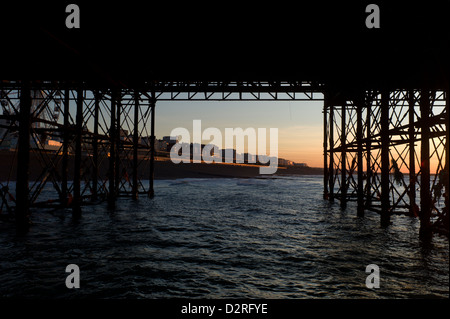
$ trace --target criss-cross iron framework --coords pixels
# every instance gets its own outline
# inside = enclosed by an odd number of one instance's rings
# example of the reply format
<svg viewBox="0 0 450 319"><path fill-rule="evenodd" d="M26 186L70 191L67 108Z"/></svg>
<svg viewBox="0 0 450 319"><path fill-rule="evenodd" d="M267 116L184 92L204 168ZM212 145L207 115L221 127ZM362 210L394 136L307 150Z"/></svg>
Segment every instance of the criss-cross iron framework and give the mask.
<svg viewBox="0 0 450 319"><path fill-rule="evenodd" d="M366 209L380 213L382 226L389 226L391 214L403 214L420 217L420 233L425 234L435 232L449 236L448 216L449 180L448 174L449 166L448 125L449 90L412 89L400 90L366 90L358 94L328 94L325 99L324 112L324 197L332 201L338 199L342 207L346 207L348 201L357 201L358 216L363 216Z"/></svg>
<svg viewBox="0 0 450 319"><path fill-rule="evenodd" d="M18 138L15 154L17 165L17 172L15 196L10 190L10 181L3 182L1 208L14 212L19 225L26 224L30 210L35 207L73 207L74 216L80 216L82 204L93 203L106 198L113 208L117 196L131 196L136 199L141 194L153 195L153 183L142 183L143 180L153 180L154 136L154 120L155 98L148 94L126 89L90 89L83 84L54 83L8 82L1 86L3 113L0 118L4 120L1 126L4 130L0 145L10 136ZM30 162L39 168L40 173L33 181L29 180ZM48 151L46 140L59 141L56 151ZM52 121L41 118L43 113L58 114ZM39 98L31 98L36 91L40 91ZM139 168L150 162L149 166L145 171ZM44 197L41 192L47 188ZM147 177L138 174L148 173Z"/></svg>
<svg viewBox="0 0 450 319"><path fill-rule="evenodd" d="M420 217L422 233L436 232L448 235L448 168L449 164L448 125L449 89L421 88L410 89L374 88L350 93L324 83L313 81L153 81L134 86L98 86L87 82L3 81L0 85L3 123L0 126L4 132L0 138L0 147L9 134L18 138L16 151L17 169L15 193L9 181L2 181L0 196L0 209L15 215L18 227L27 227L30 211L36 208L57 208L72 207L74 217L80 217L82 205L91 204L106 199L112 208L118 196L130 196L135 199L142 194L153 196L155 109L156 101L241 101L324 100L324 197L332 201L336 198L344 208L348 201L356 201L360 217L367 209L381 214L381 226L389 225L391 214L404 214ZM50 138L62 141L57 151L48 152L44 143ZM40 167L40 174L31 182L29 176L30 162Z"/></svg>
<svg viewBox="0 0 450 319"><path fill-rule="evenodd" d="M155 150L155 101L244 100L309 100L321 98L321 84L309 81L273 82L250 81L206 82L202 81L192 82L181 81L175 82L156 81L142 84L132 89L122 86L103 87L85 82L3 81L0 88L1 92L2 113L0 119L4 120L0 126L5 131L0 141L0 146L9 138L13 137L18 139L12 166L17 162L17 171L15 193L10 184L11 178L1 184L1 209L14 214L19 228L28 225L30 211L35 208L57 208L72 207L74 217L80 217L82 205L96 203L101 200L107 200L110 207L114 207L117 197L128 196L137 199L139 195L146 194L152 198L154 194L153 182ZM51 139L61 141L56 151L49 151L46 142ZM30 166L38 167L39 175L31 180L29 176Z"/></svg>

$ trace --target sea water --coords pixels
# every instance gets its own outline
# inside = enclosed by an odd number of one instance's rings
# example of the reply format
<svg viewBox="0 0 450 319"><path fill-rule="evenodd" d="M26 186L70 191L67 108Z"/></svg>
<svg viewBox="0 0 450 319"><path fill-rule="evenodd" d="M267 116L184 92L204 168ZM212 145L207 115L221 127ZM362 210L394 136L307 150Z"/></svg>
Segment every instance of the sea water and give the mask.
<svg viewBox="0 0 450 319"><path fill-rule="evenodd" d="M419 219L403 216L392 216L392 225L387 228L380 228L379 215L368 211L362 219L357 217L355 204L350 202L344 211L336 204L323 200L323 176L300 176L268 179L184 179L155 181L155 197L151 199L143 196L136 201L126 198L118 198L116 210L109 210L106 203L83 207L82 218L78 221L72 220L70 209L53 211L33 210L31 231L25 236L17 236L12 223L0 221L0 297L51 298L266 298L272 299L305 298L396 298L449 297L449 239L435 235L430 243L424 243L418 238ZM65 271L68 264L76 264L80 270L80 289L67 289L65 282L68 275ZM380 271L380 289L369 289L366 285L366 265L376 264Z"/></svg>

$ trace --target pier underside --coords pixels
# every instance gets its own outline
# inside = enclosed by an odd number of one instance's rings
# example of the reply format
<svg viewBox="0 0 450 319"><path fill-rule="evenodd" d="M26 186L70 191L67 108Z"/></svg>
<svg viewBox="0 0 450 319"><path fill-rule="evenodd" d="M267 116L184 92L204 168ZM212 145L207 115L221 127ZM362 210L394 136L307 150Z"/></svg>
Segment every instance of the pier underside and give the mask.
<svg viewBox="0 0 450 319"><path fill-rule="evenodd" d="M393 214L406 214L420 219L422 234L440 233L448 236L449 184L449 133L450 41L448 23L449 2L444 0L438 4L380 3L381 28L368 28L366 22L368 1L354 3L316 2L294 7L289 4L246 6L218 5L214 7L191 4L117 3L80 5L81 27L73 30L65 25L66 5L3 3L0 13L1 42L0 123L0 149L9 149L11 156L1 158L9 169L8 179L0 181L0 212L15 219L18 229L28 229L31 212L36 208L71 208L75 219L81 216L83 206L106 200L113 209L118 196L153 196L156 111L158 101L264 101L323 100L324 199L339 202L344 209L349 201L356 201L360 217L368 210L379 213L382 227L389 225ZM37 176L30 176L30 165L39 167ZM6 144L15 139L13 149Z"/></svg>

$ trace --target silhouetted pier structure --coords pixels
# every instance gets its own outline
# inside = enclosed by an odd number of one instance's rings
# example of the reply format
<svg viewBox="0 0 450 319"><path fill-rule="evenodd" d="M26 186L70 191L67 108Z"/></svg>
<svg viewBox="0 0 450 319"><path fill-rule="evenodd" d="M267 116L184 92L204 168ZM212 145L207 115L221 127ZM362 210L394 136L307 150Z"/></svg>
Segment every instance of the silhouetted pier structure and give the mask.
<svg viewBox="0 0 450 319"><path fill-rule="evenodd" d="M153 196L155 108L157 100L267 100L324 100L324 198L332 201L337 199L344 209L348 201L357 201L358 216L363 216L366 209L380 214L382 227L389 225L391 214L403 214L420 217L421 233L435 231L448 235L448 119L449 97L448 89L376 89L357 92L341 90L324 83L310 81L248 82L147 82L140 90L117 88L101 89L82 82L4 81L1 85L3 113L0 117L5 120L3 141L8 134L18 134L16 196L15 203L2 199L2 206L14 212L19 227L27 224L30 208L72 207L74 217L80 217L82 205L105 199L113 209L118 196L129 196L135 199L140 195ZM41 165L42 171L38 180L29 181L30 154L35 154ZM43 141L50 138L62 141L58 150L52 153L46 152ZM52 185L58 197L42 200L40 195L46 185ZM68 182L68 156L73 157L73 183ZM138 175L138 167L148 165L148 176ZM59 114L58 118L42 119L45 114ZM432 172L430 163L433 159L436 165ZM148 180L149 184L145 186L142 180ZM36 91L41 93L32 99Z"/></svg>
<svg viewBox="0 0 450 319"><path fill-rule="evenodd" d="M72 207L75 218L80 216L83 205L107 200L112 209L118 196L153 196L154 132L158 101L233 101L323 100L324 104L324 199L337 200L344 209L349 201L356 201L358 217L370 210L379 213L381 226L387 226L393 213L420 217L422 235L436 232L448 235L449 186L448 181L449 162L448 127L450 75L448 18L449 4L444 2L438 5L396 4L381 4L381 29L367 29L365 22L367 1L356 4L335 2L302 4L301 11L284 5L253 8L222 7L213 13L201 7L193 8L189 5L143 8L141 4L98 6L83 4L81 29L66 29L64 4L46 7L42 3L3 9L0 24L9 34L3 38L1 95L4 136L14 134L18 137L17 150L16 199L8 197L8 182L0 194L0 207L15 213L18 227L26 227L30 210L36 207ZM42 171L37 180L29 181L29 168L31 160L38 161ZM42 145L50 137L62 141L58 151L50 154ZM43 198L43 189L50 185L55 191L55 198ZM15 28L20 20L22 28ZM145 173L138 175L143 166Z"/></svg>
<svg viewBox="0 0 450 319"><path fill-rule="evenodd" d="M345 208L348 201L357 201L358 216L363 216L366 209L380 214L381 227L390 225L390 215L401 214L420 217L420 232L424 234L432 232L436 232L448 235L449 154L448 135L449 93L448 89L401 89L391 90L384 88L380 90L371 90L347 95L340 92L326 94L324 106L324 198L331 200L339 199L341 207Z"/></svg>

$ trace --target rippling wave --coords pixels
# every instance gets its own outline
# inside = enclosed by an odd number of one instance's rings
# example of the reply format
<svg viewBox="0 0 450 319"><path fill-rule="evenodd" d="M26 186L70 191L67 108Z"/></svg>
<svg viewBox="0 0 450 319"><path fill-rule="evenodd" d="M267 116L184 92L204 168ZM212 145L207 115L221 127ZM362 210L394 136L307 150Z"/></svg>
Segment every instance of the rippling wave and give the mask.
<svg viewBox="0 0 450 319"><path fill-rule="evenodd" d="M116 211L108 211L106 204L84 207L82 219L77 223L72 222L70 210L54 212L33 211L33 227L27 236L17 238L12 224L0 223L0 297L53 298L175 298L382 298L449 297L449 244L446 238L434 237L431 246L422 244L418 238L419 220L403 216L392 216L392 226L386 229L379 228L379 216L368 211L364 218L356 218L356 208L351 202L345 210L322 199L322 176L269 179L196 179L155 181L156 198L118 199ZM73 262L80 267L81 288L75 291L65 288L65 267ZM370 290L365 285L365 267L371 263L380 266L380 289Z"/></svg>

